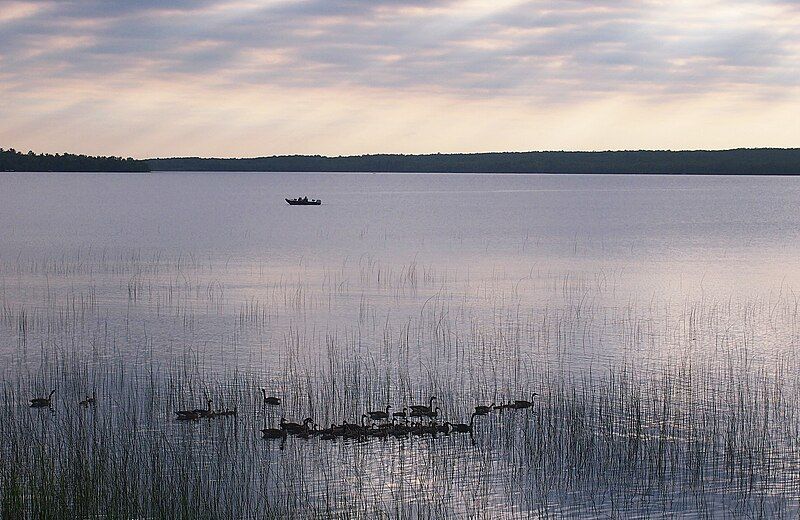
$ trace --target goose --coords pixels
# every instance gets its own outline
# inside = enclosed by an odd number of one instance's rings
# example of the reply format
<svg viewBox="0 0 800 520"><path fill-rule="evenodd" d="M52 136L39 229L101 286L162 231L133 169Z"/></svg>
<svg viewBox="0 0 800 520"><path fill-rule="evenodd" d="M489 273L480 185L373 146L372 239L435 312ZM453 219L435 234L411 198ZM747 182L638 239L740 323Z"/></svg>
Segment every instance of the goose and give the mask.
<svg viewBox="0 0 800 520"><path fill-rule="evenodd" d="M525 400L515 400L513 406L516 409L525 409L531 407L533 403L529 401ZM533 393L532 395L532 399L536 397L538 395L537 393Z"/></svg>
<svg viewBox="0 0 800 520"><path fill-rule="evenodd" d="M287 432L285 429L277 428L265 428L261 430L264 439L273 439L284 438L287 436Z"/></svg>
<svg viewBox="0 0 800 520"><path fill-rule="evenodd" d="M282 417L280 421L280 426L281 430L286 430L284 431L291 432L298 431L302 429L302 425L298 423L285 421L285 417Z"/></svg>
<svg viewBox="0 0 800 520"><path fill-rule="evenodd" d="M432 407L433 401L437 399L436 397L430 397L428 406L422 405L411 405L411 408L412 412L417 411L417 412L426 413L431 411Z"/></svg>
<svg viewBox="0 0 800 520"><path fill-rule="evenodd" d="M411 410L411 417L429 417L432 419L438 416L440 408L438 406L432 410L421 411L417 410Z"/></svg>
<svg viewBox="0 0 800 520"><path fill-rule="evenodd" d="M347 429L347 425L348 425L347 421L344 421L342 425L340 425L332 424L330 428L330 433L331 433L337 436L343 435Z"/></svg>
<svg viewBox="0 0 800 520"><path fill-rule="evenodd" d="M79 402L79 405L83 406L85 408L89 406L90 405L94 405L96 402L95 392L93 392L91 398L87 395L85 399Z"/></svg>
<svg viewBox="0 0 800 520"><path fill-rule="evenodd" d="M358 439L363 437L368 431L369 427L365 423L364 419L367 418L366 414L363 414L361 419L362 423L361 425L348 423L347 421L344 421L341 427L341 434L344 438L353 439Z"/></svg>
<svg viewBox="0 0 800 520"><path fill-rule="evenodd" d="M30 408L42 408L51 406L51 399L55 392L54 388L50 393L47 398L34 398L30 400Z"/></svg>
<svg viewBox="0 0 800 520"><path fill-rule="evenodd" d="M212 401L211 399L207 399L207 409L205 410L196 410L202 418L203 417L207 417L211 415L212 415Z"/></svg>
<svg viewBox="0 0 800 520"><path fill-rule="evenodd" d="M492 405L487 406L481 405L475 406L475 412L479 415L486 415L490 413L495 405L495 403L490 404Z"/></svg>
<svg viewBox="0 0 800 520"><path fill-rule="evenodd" d="M404 407L402 412L395 412L391 415L395 418L407 419L408 417L407 407Z"/></svg>
<svg viewBox="0 0 800 520"><path fill-rule="evenodd" d="M437 407L433 410L428 409L424 411L420 410L412 410L411 415L412 418L422 418L426 417L429 418L433 418L437 417L441 408Z"/></svg>
<svg viewBox="0 0 800 520"><path fill-rule="evenodd" d="M192 411L183 411L184 413L179 413L176 419L180 421L188 421L193 420L191 421L199 420L201 416L199 413Z"/></svg>
<svg viewBox="0 0 800 520"><path fill-rule="evenodd" d="M266 394L266 390L265 388L261 388L263 398L264 405L277 406L281 404L281 402L280 398L271 396L268 397Z"/></svg>
<svg viewBox="0 0 800 520"><path fill-rule="evenodd" d="M471 416L469 424L457 423L450 423L452 431L459 433L472 433L474 424L474 420L476 416L483 415L475 412Z"/></svg>
<svg viewBox="0 0 800 520"><path fill-rule="evenodd" d="M207 398L207 409L181 410L174 412L179 416L192 416L196 415L198 417L209 417L212 413L212 400Z"/></svg>
<svg viewBox="0 0 800 520"><path fill-rule="evenodd" d="M389 418L389 410L391 407L391 405L387 405L385 411L371 411L367 412L367 414L371 420L375 421L380 420L384 420Z"/></svg>
<svg viewBox="0 0 800 520"><path fill-rule="evenodd" d="M303 421L302 425L297 423L284 421L286 420L282 416L280 423L281 428L289 433L296 434L302 433L309 430L308 424L313 422L313 418L307 418Z"/></svg>

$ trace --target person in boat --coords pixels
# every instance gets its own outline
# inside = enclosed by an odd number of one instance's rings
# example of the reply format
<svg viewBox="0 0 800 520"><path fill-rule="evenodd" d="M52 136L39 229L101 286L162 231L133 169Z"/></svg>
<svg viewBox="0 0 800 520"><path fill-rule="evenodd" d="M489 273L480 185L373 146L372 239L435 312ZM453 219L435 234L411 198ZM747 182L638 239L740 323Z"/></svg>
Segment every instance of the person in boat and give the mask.
<svg viewBox="0 0 800 520"><path fill-rule="evenodd" d="M308 197L306 196L304 196L302 200L304 201L302 202L308 202Z"/></svg>

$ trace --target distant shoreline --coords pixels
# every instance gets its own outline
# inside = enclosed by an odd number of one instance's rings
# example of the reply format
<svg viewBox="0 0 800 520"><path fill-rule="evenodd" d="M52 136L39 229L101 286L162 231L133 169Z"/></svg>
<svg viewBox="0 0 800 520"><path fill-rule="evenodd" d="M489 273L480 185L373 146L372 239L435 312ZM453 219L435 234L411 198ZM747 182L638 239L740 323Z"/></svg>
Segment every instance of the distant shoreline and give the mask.
<svg viewBox="0 0 800 520"><path fill-rule="evenodd" d="M793 176L800 175L800 148L743 148L727 150L662 151L656 150L584 152L553 151L535 152L499 152L456 154L422 154L418 155L382 154L331 157L318 155L300 155L245 158L215 158L185 157L142 159L61 154L35 154L0 149L0 171L57 172L197 172L394 173L536 174L673 175L750 175Z"/></svg>
<svg viewBox="0 0 800 520"><path fill-rule="evenodd" d="M800 149L775 149L763 148L710 151L623 151L601 152L510 152L459 154L435 154L413 155L385 154L335 157L315 156L283 156L237 159L187 157L146 160L153 171L266 172L341 172L364 173L437 173L580 174L749 175L772 175L781 176L800 175Z"/></svg>

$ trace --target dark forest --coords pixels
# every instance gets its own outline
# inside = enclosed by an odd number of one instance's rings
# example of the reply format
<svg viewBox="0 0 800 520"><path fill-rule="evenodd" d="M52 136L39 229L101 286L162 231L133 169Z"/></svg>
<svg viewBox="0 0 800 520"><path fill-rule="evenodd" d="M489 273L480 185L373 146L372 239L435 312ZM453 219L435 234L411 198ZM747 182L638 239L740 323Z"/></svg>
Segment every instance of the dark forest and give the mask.
<svg viewBox="0 0 800 520"><path fill-rule="evenodd" d="M301 155L248 158L211 158L187 157L140 160L117 157L100 157L70 154L39 154L0 149L0 171L129 172L164 171L203 171L396 172L534 173L619 174L689 174L800 175L800 149L761 148L712 151L634 151L566 152L561 151L407 155L399 154L384 154L330 157L318 155Z"/></svg>

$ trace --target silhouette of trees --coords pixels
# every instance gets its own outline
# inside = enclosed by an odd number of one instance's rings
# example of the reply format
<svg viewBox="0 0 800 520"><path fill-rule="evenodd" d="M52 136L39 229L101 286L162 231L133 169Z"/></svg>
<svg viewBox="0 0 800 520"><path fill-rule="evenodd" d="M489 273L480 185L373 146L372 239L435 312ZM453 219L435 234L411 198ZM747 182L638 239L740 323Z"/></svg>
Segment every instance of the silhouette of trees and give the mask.
<svg viewBox="0 0 800 520"><path fill-rule="evenodd" d="M711 174L800 175L800 149L740 149L713 151L674 151L534 152L509 152L462 154L427 154L419 155L385 154L329 157L317 155L298 155L232 159L187 157L140 160L117 157L102 157L68 154L36 154L31 151L24 154L13 149L4 150L0 147L0 171L131 172L144 172L152 170L177 171L259 171L404 172L524 173L675 174Z"/></svg>
<svg viewBox="0 0 800 520"><path fill-rule="evenodd" d="M735 149L718 151L615 151L593 152L514 152L459 154L434 154L418 155L384 154L355 156L326 157L317 155L305 156L300 155L234 159L188 157L147 160L152 170L183 171L258 171L413 172L514 173L582 173L621 174L641 173L660 174L800 174L800 149Z"/></svg>
<svg viewBox="0 0 800 520"><path fill-rule="evenodd" d="M37 154L30 150L24 154L12 148L5 150L0 147L0 171L60 172L146 172L150 171L148 164L144 161L118 157L92 156L69 154Z"/></svg>

